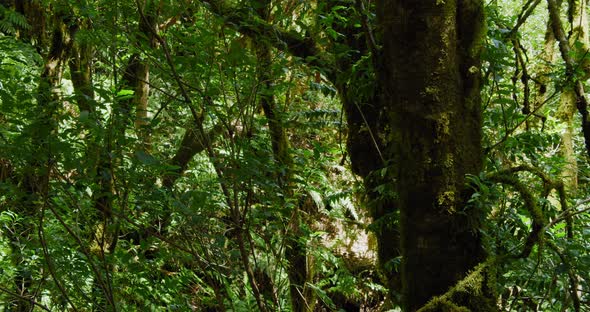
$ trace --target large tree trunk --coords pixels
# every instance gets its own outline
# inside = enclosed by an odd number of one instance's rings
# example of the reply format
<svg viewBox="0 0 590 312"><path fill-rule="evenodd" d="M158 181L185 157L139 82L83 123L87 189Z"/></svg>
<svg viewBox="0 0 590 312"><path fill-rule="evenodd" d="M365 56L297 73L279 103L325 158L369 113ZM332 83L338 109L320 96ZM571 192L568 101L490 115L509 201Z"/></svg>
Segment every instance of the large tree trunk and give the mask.
<svg viewBox="0 0 590 312"><path fill-rule="evenodd" d="M379 22L383 30L383 51L381 67L378 72L381 85L381 103L387 110L392 146L388 152L395 168L390 175L395 181L401 218L401 232L403 303L405 311L415 311L435 296L445 293L485 258L477 225L481 213L465 206L471 194L465 183L466 174L478 174L482 168L479 53L481 40L485 33L482 0L415 1L383 0L378 3ZM485 291L481 293L463 293L452 298L454 306L464 306L479 311L494 310L494 298L485 299Z"/></svg>

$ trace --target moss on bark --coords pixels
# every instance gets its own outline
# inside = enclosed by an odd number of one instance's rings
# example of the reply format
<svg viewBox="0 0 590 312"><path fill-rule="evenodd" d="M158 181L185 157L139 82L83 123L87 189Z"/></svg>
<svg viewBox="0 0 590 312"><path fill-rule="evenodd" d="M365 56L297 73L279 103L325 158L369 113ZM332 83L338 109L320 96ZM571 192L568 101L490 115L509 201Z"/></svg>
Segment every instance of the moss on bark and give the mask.
<svg viewBox="0 0 590 312"><path fill-rule="evenodd" d="M444 293L486 257L474 220L478 211L465 209L466 202L472 192L465 187L465 174L478 174L482 166L479 56L482 35L485 31L482 2L475 0L452 1L441 2L381 1L378 10L383 32L383 65L379 73L382 94L381 103L389 113L388 118L392 133L389 138L392 146L388 159L392 159L395 168L389 176L395 181L401 218L402 279L403 285L404 310L415 311L433 297ZM464 293L469 302L489 295L487 290L480 293Z"/></svg>

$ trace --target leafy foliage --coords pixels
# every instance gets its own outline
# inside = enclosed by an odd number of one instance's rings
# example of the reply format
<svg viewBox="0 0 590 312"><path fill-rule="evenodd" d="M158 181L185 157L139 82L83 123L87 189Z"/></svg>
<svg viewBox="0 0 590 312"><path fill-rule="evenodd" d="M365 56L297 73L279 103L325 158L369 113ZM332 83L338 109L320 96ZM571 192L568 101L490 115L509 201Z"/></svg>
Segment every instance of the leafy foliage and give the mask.
<svg viewBox="0 0 590 312"><path fill-rule="evenodd" d="M398 309L399 298L392 298L384 271L399 272L401 257L378 265L373 232L399 225L399 213L392 213L374 222L368 217L376 202L397 200L390 177L395 163L373 172L368 176L382 182L368 190L351 171L346 150L347 123L339 99L352 95L364 106L376 89L375 59L379 50L364 49L373 38L364 38L376 22L370 1L273 1L268 18L262 22L258 10L265 7L263 1L253 1L245 16L253 17L250 25L216 9L215 1L76 1L46 0L20 11L0 5L0 277L0 310L212 311L297 310L292 303L293 270L305 276L296 289L309 300L307 308L317 311ZM483 130L486 162L484 172L467 178L474 192L462 214L473 208L486 212L481 219L471 221L479 226L488 254L498 261L494 283L500 310L562 311L589 304L590 240L588 205L590 171L582 137L574 130L573 147L578 185L566 191L563 173L571 161L561 152L567 128L579 129L579 121L568 124L559 118L560 97L571 83L561 61L544 62L541 57L547 21L544 7L537 8L518 31L512 31L519 18L516 2L492 0L486 7L488 26L483 62ZM526 245L536 221L522 190L492 177L502 172L525 187L543 217L543 229L528 257L513 257ZM306 59L291 55L283 31L316 44L317 54ZM336 87L321 62L334 62L348 71L338 72ZM589 57L579 42L574 58L582 63ZM268 65L261 56L260 46L268 46ZM60 57L52 54L58 46L65 51ZM534 169L509 172L518 165ZM388 140L387 130L374 140ZM261 103L272 100L271 112ZM344 85L349 94L336 94ZM581 68L575 79L586 78ZM277 150L287 150L288 159Z"/></svg>

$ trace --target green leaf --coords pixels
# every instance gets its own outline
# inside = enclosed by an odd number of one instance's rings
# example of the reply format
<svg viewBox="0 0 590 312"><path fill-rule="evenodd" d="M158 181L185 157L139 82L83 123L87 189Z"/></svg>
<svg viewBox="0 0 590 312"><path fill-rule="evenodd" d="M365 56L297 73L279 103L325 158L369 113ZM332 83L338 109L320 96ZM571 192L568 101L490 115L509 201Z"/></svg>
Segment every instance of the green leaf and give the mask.
<svg viewBox="0 0 590 312"><path fill-rule="evenodd" d="M146 165L155 165L159 164L159 160L158 160L149 154L143 151L139 150L140 151L136 151L135 154L136 158L142 163Z"/></svg>
<svg viewBox="0 0 590 312"><path fill-rule="evenodd" d="M133 98L133 96L135 92L134 90L123 89L118 92L117 91L116 98L119 100L125 100Z"/></svg>
<svg viewBox="0 0 590 312"><path fill-rule="evenodd" d="M314 292L320 299L325 304L331 309L335 309L336 307L334 303L324 290L315 285L310 283L306 283L306 286L310 287Z"/></svg>
<svg viewBox="0 0 590 312"><path fill-rule="evenodd" d="M84 123L88 121L90 112L85 110L83 111L81 111L79 117L80 122Z"/></svg>

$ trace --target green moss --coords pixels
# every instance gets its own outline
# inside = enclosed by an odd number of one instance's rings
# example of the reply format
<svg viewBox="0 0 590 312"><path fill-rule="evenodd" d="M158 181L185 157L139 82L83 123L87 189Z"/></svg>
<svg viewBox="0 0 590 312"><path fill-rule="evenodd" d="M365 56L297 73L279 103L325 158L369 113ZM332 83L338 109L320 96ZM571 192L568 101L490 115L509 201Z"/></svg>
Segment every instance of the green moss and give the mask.
<svg viewBox="0 0 590 312"><path fill-rule="evenodd" d="M446 191L437 196L437 202L439 206L440 207L445 209L448 213L452 213L456 212L456 207L455 203L457 199L456 200L456 195L454 191Z"/></svg>
<svg viewBox="0 0 590 312"><path fill-rule="evenodd" d="M443 295L432 298L428 303L418 310L418 312L443 311L461 312L476 311L495 311L493 299L489 299L487 292L494 288L490 288L490 282L495 282L489 278L495 273L495 262L494 258L488 258L488 260L477 265L465 278L461 280L453 287Z"/></svg>
<svg viewBox="0 0 590 312"><path fill-rule="evenodd" d="M454 164L454 160L453 155L449 153L450 154L447 154L444 160L444 166L447 168L453 168Z"/></svg>
<svg viewBox="0 0 590 312"><path fill-rule="evenodd" d="M463 25L460 25L462 33L461 36L463 42L468 43L467 50L469 58L479 58L479 55L483 48L484 40L487 34L487 26L485 19L483 5L481 0L463 0L461 4L462 16L464 21Z"/></svg>
<svg viewBox="0 0 590 312"><path fill-rule="evenodd" d="M448 113L443 112L439 114L437 122L437 130L440 136L441 134L446 136L450 134L450 126L451 122L450 121L450 117Z"/></svg>
<svg viewBox="0 0 590 312"><path fill-rule="evenodd" d="M520 194L525 204L525 207L531 216L533 222L532 226L532 230L523 249L521 256L528 256L534 244L537 243L542 244L543 236L543 231L545 220L543 212L539 206L535 197L523 183L514 175L510 172L499 172L488 177L492 181L511 186Z"/></svg>
<svg viewBox="0 0 590 312"><path fill-rule="evenodd" d="M444 298L436 297L428 303L429 304L418 311L423 312L472 312L468 308L459 306L452 302Z"/></svg>

